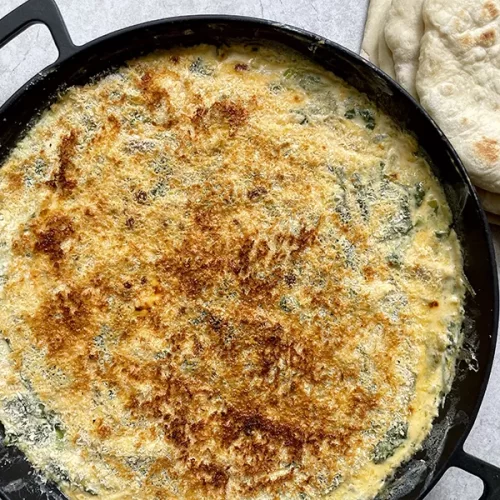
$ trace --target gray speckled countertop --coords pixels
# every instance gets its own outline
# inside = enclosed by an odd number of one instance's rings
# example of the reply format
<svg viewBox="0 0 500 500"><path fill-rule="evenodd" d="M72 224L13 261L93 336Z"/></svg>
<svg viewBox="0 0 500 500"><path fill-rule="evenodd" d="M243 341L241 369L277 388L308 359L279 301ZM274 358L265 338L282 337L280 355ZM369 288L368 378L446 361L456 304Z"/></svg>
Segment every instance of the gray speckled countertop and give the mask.
<svg viewBox="0 0 500 500"><path fill-rule="evenodd" d="M239 1L218 0L56 0L66 21L74 42L79 45L110 32L133 24L166 17L194 14L234 14L266 18L294 25L318 33L355 51L359 50L366 13L368 0L248 0ZM0 104L32 76L56 59L57 51L46 27L38 25L30 28L0 51ZM500 467L500 352L498 353L484 402L474 428L464 447L469 452ZM476 500L481 496L482 484L480 480L456 469L450 469L426 500ZM24 0L0 0L0 18L21 4ZM500 248L500 229L493 229L497 254Z"/></svg>

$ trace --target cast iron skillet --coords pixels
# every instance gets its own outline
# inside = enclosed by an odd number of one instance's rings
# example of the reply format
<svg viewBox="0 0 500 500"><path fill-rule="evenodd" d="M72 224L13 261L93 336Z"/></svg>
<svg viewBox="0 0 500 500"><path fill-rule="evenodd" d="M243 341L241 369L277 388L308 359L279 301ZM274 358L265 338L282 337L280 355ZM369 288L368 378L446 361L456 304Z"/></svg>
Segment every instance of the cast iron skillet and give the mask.
<svg viewBox="0 0 500 500"><path fill-rule="evenodd" d="M219 44L238 38L282 43L304 53L338 75L373 100L401 126L414 134L445 189L454 217L454 225L464 250L465 272L475 294L469 293L465 304L467 320L464 327L468 349L474 348L477 359L476 371L461 361L453 387L421 452L399 469L379 498L422 499L449 467L456 466L480 477L484 483L483 499L500 499L500 469L470 455L463 450L463 443L472 427L485 391L493 360L497 334L498 312L498 283L493 247L486 219L462 164L446 138L422 108L400 87L382 72L345 48L308 32L269 21L241 17L219 16L193 16L156 21L119 31L79 47L73 44L54 0L30 0L0 20L0 48L33 23L42 23L48 26L59 50L58 60L21 88L0 110L0 162L4 158L29 125L56 97L57 91L71 85L85 83L93 76L109 71L131 58L160 48L204 42ZM17 449L0 445L0 498L15 499L65 498L53 484L43 485L33 470Z"/></svg>

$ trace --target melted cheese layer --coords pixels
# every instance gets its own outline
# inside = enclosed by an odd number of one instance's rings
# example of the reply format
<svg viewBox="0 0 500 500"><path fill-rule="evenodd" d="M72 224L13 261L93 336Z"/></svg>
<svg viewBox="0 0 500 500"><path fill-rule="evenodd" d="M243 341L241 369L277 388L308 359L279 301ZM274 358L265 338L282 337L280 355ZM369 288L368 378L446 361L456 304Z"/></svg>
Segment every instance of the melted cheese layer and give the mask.
<svg viewBox="0 0 500 500"><path fill-rule="evenodd" d="M6 342L1 344L0 417L10 437L44 473L58 482L71 499L95 495L101 498L315 498L362 499L374 497L394 469L421 446L453 375L455 357L460 344L464 290L461 253L444 193L414 141L361 94L305 58L282 48L244 45L221 48L202 46L157 53L134 61L101 80L66 91L20 142L0 170L1 288L0 328Z"/></svg>

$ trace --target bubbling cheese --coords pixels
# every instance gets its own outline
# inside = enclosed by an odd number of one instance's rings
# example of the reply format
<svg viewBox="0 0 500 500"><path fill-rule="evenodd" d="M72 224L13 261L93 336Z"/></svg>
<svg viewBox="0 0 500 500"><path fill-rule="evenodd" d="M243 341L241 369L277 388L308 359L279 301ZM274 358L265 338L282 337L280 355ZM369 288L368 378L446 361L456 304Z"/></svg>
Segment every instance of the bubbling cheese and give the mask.
<svg viewBox="0 0 500 500"><path fill-rule="evenodd" d="M282 47L246 44L217 48L205 45L159 52L133 61L112 74L84 86L67 89L18 144L0 170L1 355L0 417L9 437L46 476L55 479L69 498L309 498L364 499L374 497L395 468L415 453L426 436L453 375L462 322L464 290L461 253L444 193L412 138L355 89L302 56Z"/></svg>

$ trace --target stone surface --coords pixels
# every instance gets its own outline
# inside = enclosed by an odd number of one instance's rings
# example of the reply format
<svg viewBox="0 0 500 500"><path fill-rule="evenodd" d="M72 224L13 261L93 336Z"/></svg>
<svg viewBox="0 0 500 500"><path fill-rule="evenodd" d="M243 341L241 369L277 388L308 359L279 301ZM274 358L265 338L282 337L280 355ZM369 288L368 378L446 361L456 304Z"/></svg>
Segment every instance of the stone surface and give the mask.
<svg viewBox="0 0 500 500"><path fill-rule="evenodd" d="M234 14L265 18L291 24L318 33L358 52L361 40L368 0L247 0L239 2L228 0L134 0L57 0L74 42L79 45L107 33L133 24L166 17L193 14ZM38 25L30 28L0 51L0 105L26 81L57 58L57 51L46 27ZM473 430L465 445L466 451L500 466L500 352L496 360L484 402ZM450 469L425 500L474 500L480 497L482 485L477 479L456 469ZM24 0L0 0L0 18L21 4ZM494 229L495 249L500 252L500 229Z"/></svg>

